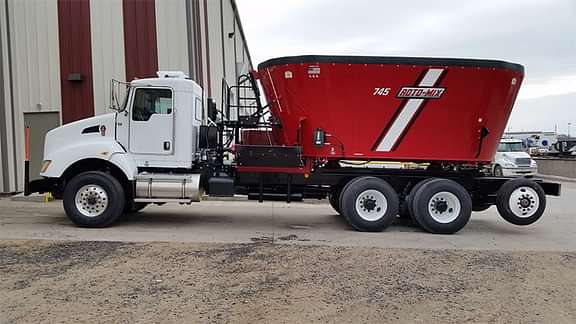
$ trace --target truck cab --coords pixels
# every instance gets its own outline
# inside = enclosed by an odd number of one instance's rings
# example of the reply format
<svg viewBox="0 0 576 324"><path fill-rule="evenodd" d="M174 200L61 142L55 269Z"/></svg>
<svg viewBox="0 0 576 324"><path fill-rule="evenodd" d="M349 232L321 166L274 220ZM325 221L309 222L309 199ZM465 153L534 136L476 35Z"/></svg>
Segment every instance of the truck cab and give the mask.
<svg viewBox="0 0 576 324"><path fill-rule="evenodd" d="M537 174L538 170L537 164L526 151L524 144L520 139L502 139L499 144L492 167L492 173L496 176L524 177L529 176L533 176Z"/></svg>

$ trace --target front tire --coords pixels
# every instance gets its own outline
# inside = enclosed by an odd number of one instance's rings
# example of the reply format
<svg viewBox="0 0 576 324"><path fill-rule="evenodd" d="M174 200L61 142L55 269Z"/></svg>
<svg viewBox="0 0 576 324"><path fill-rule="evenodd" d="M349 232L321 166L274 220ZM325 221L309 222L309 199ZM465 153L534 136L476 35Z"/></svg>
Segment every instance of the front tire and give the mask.
<svg viewBox="0 0 576 324"><path fill-rule="evenodd" d="M546 195L540 185L533 181L525 179L515 179L507 182L501 187L497 194L497 208L501 216L507 221L515 225L524 226L530 225L538 221L542 216L546 207Z"/></svg>
<svg viewBox="0 0 576 324"><path fill-rule="evenodd" d="M471 198L467 190L457 183L451 180L443 179L437 179L426 183L420 187L414 195L413 202L413 215L417 223L425 230L434 234L453 234L461 230L468 222L471 216L472 210L472 203Z"/></svg>
<svg viewBox="0 0 576 324"><path fill-rule="evenodd" d="M109 226L117 220L123 213L125 206L125 194L123 188L117 179L106 173L102 172L86 172L78 175L71 180L65 187L63 205L67 216L73 223L81 227L97 228L101 228Z"/></svg>
<svg viewBox="0 0 576 324"><path fill-rule="evenodd" d="M351 182L343 189L340 200L341 212L351 226L357 230L363 232L378 232L382 231L392 223L398 214L399 204L399 198L396 192L386 181L372 177L364 177L356 179Z"/></svg>

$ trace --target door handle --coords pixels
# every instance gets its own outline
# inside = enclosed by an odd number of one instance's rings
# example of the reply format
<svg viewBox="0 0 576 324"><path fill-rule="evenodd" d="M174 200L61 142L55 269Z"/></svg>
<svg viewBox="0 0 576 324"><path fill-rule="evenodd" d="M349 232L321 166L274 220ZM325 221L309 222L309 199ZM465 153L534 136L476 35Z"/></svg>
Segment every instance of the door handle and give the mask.
<svg viewBox="0 0 576 324"><path fill-rule="evenodd" d="M171 143L170 141L166 141L163 143L164 149L165 151L169 151L171 148Z"/></svg>

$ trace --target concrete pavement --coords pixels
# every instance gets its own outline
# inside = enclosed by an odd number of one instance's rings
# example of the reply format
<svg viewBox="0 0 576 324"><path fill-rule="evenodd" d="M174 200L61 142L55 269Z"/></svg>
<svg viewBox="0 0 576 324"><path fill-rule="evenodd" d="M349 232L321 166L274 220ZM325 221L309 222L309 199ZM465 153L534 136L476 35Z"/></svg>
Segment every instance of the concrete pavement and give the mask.
<svg viewBox="0 0 576 324"><path fill-rule="evenodd" d="M0 199L0 239L38 239L149 242L153 241L172 242L245 243L259 241L273 241L278 243L340 246L414 248L530 251L576 251L576 183L564 183L562 198L549 197L547 213L537 224L527 227L519 227L507 223L499 217L495 207L483 213L475 213L467 227L458 234L450 236L428 234L409 224L395 224L383 233L359 233L354 231L326 203L298 203L290 204L269 202L262 204L245 201L208 201L190 206L168 205L160 207L150 206L139 214L129 216L111 228L101 229L84 229L75 227L66 218L60 202L39 203L12 201L8 199Z"/></svg>

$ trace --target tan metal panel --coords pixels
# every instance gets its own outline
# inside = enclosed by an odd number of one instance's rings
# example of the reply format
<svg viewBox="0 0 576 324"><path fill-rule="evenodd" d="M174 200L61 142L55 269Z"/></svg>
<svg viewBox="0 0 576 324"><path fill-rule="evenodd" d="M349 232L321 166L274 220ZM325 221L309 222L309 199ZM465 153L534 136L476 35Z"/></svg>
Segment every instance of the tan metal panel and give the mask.
<svg viewBox="0 0 576 324"><path fill-rule="evenodd" d="M10 143L17 169L11 180L11 189L22 190L24 185L22 180L24 153L24 112L40 112L57 111L61 109L59 64L57 0L32 0L28 1L14 0L8 0L8 9L10 34L9 39L12 59L11 63L13 87L14 106L14 115L8 116ZM12 134L16 134L14 141ZM13 117L14 123L10 123Z"/></svg>
<svg viewBox="0 0 576 324"><path fill-rule="evenodd" d="M201 75L204 91L208 97L211 91L211 85L209 81L209 70L210 64L208 55L209 51L208 34L206 29L207 23L206 17L204 13L208 10L205 6L205 1L199 0L199 6L198 15L200 31L199 30L200 38L200 55L199 60L202 67Z"/></svg>
<svg viewBox="0 0 576 324"><path fill-rule="evenodd" d="M235 52L235 41L236 37L241 38L240 33L236 33L235 26L235 17L231 2L228 0L223 1L223 24L224 56L225 63L226 77L227 82L231 85L236 84L237 80Z"/></svg>
<svg viewBox="0 0 576 324"><path fill-rule="evenodd" d="M10 37L12 54L13 73L15 92L15 104L20 112L53 111L61 108L60 88L58 38L58 29L57 0L33 0L29 1L9 0L10 28Z"/></svg>
<svg viewBox="0 0 576 324"><path fill-rule="evenodd" d="M212 95L219 108L222 97L222 80L225 74L223 60L223 58L221 16L221 1L225 0L207 0L208 20L208 39L209 45L210 75Z"/></svg>
<svg viewBox="0 0 576 324"><path fill-rule="evenodd" d="M163 0L161 1L156 1L156 15L157 33L158 55L158 62L159 70L167 70L182 71L190 75L188 55L188 42L186 16L186 5L184 0Z"/></svg>
<svg viewBox="0 0 576 324"><path fill-rule="evenodd" d="M5 0L0 0L0 192L4 192L8 191L9 185L8 181L10 172L8 165L4 162L8 157L8 149L6 131L7 131L6 114L6 110L9 109L8 72L6 68L8 60L6 54L6 23L6 17L4 12Z"/></svg>
<svg viewBox="0 0 576 324"><path fill-rule="evenodd" d="M92 60L93 70L94 108L96 115L110 112L109 108L110 98L110 80L115 79L121 81L126 81L123 23L123 9L122 0L99 0L90 2L91 23Z"/></svg>

